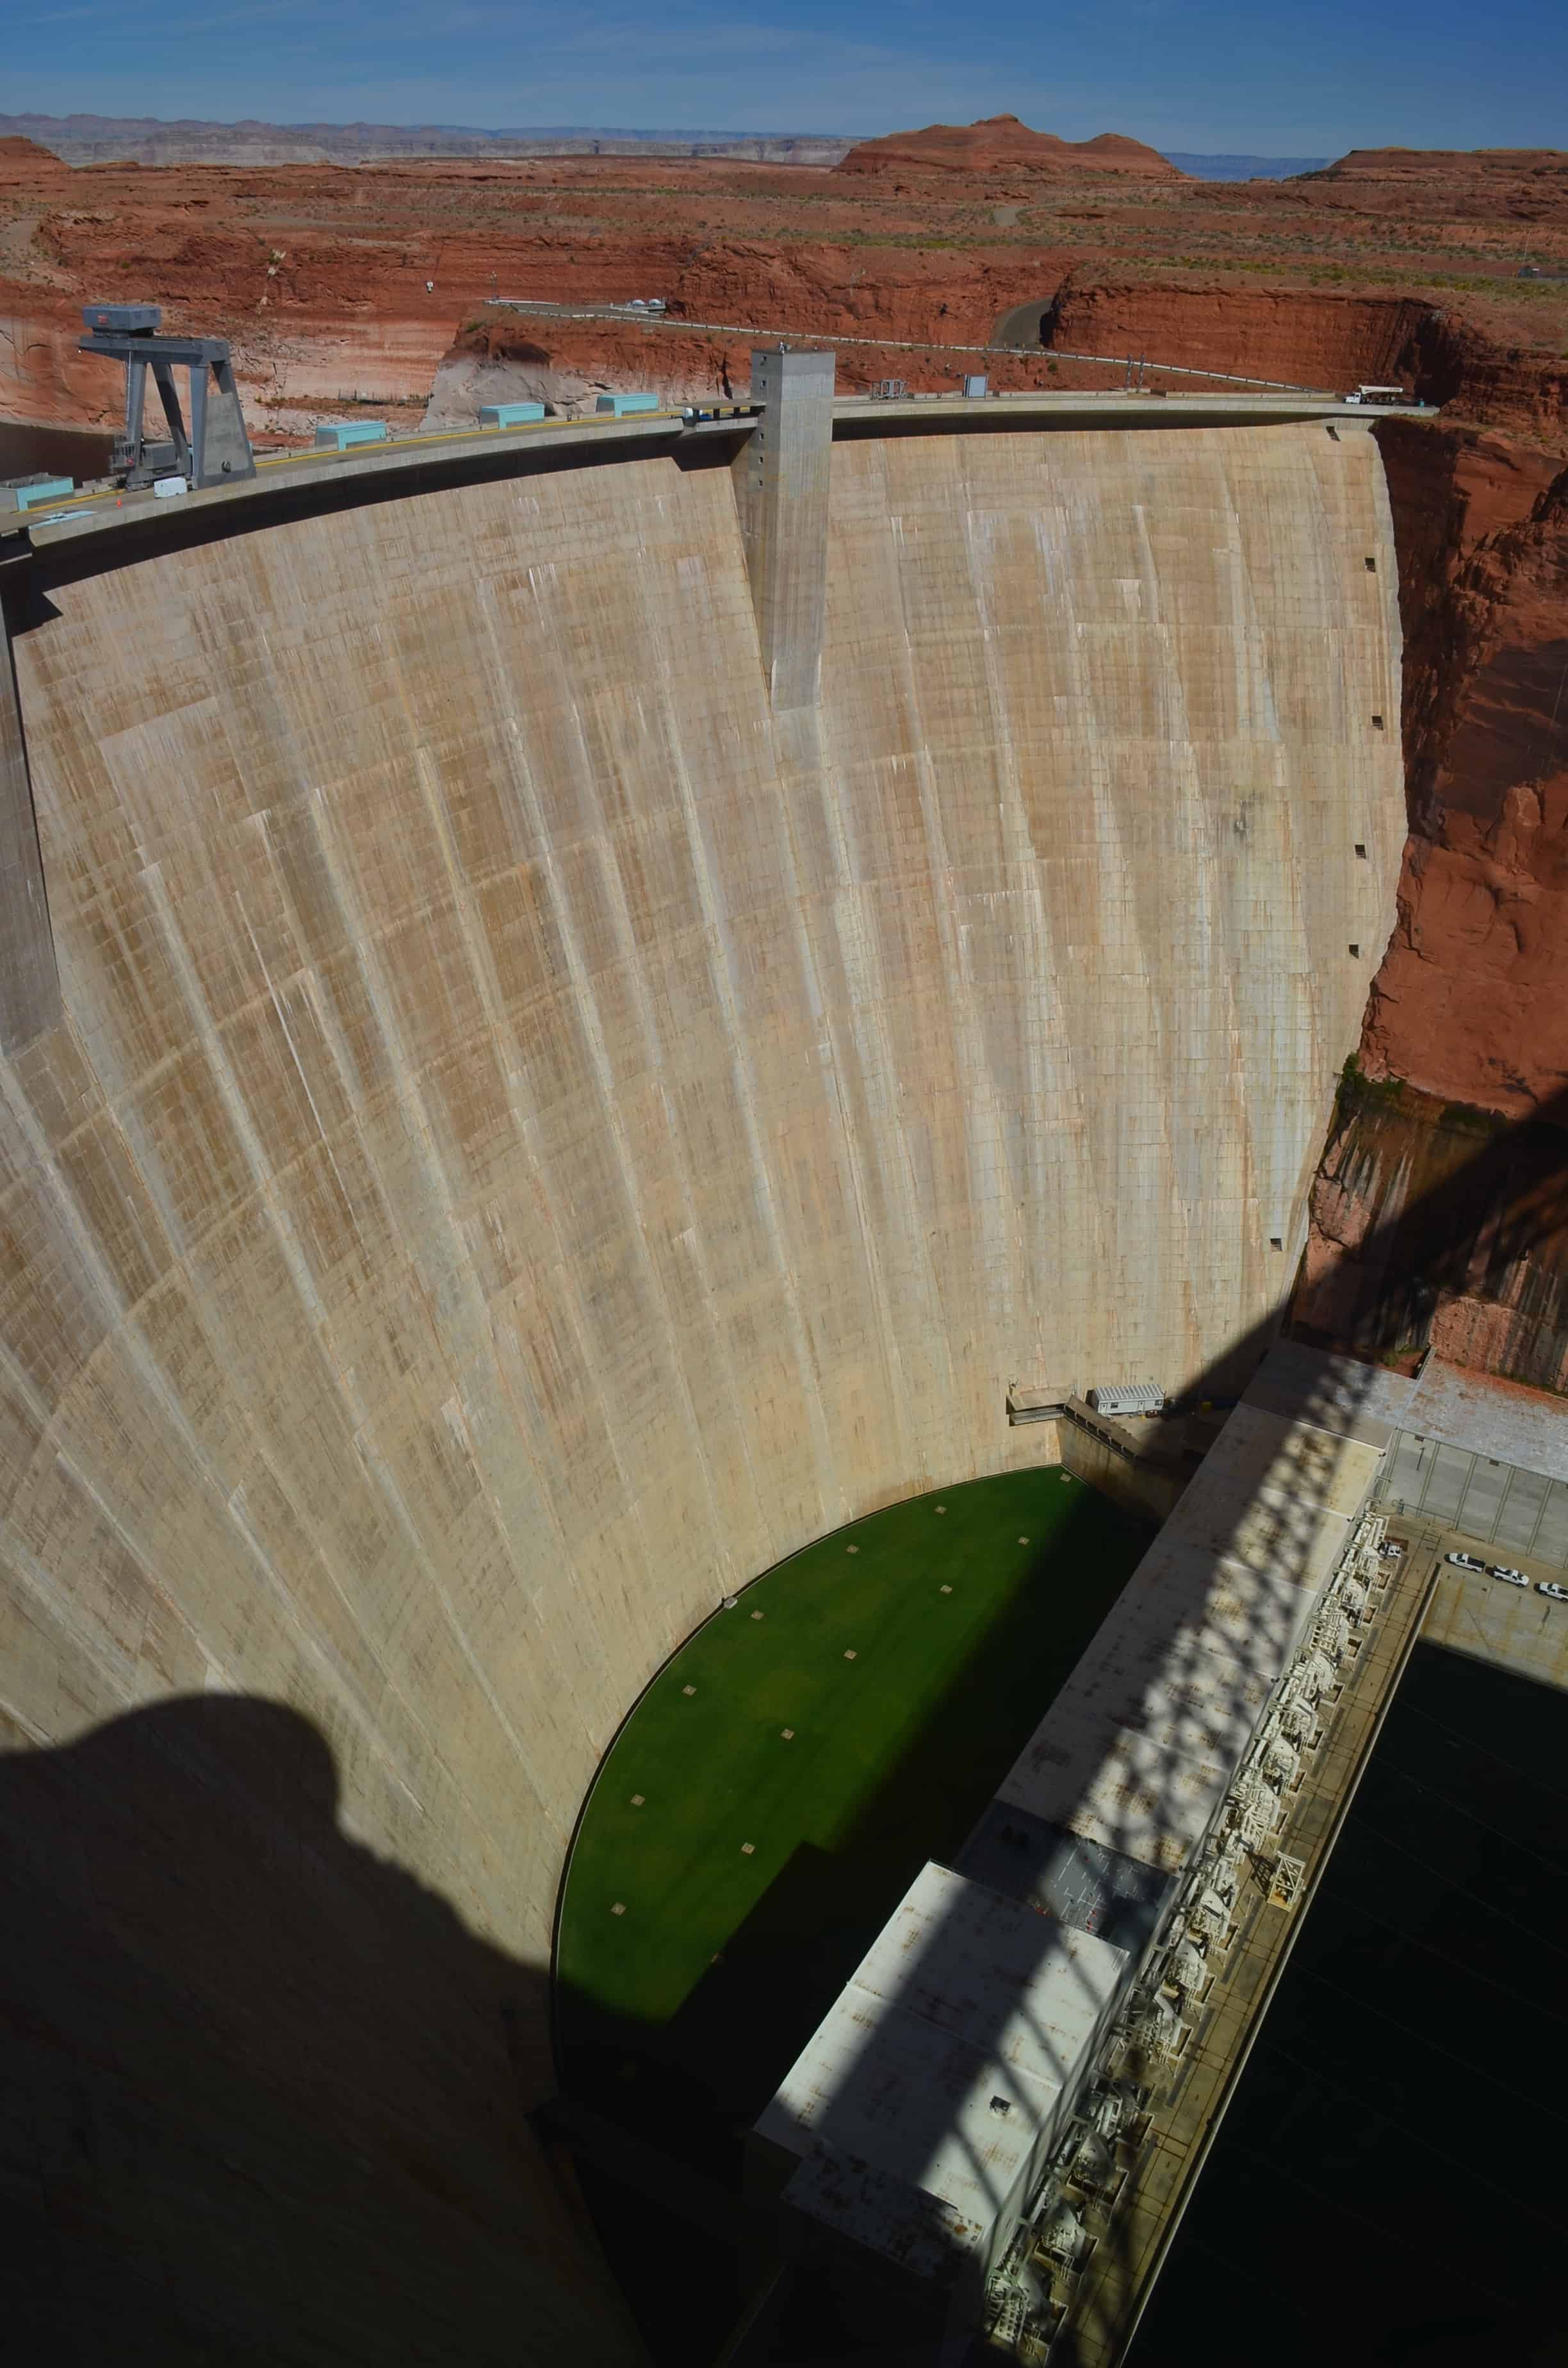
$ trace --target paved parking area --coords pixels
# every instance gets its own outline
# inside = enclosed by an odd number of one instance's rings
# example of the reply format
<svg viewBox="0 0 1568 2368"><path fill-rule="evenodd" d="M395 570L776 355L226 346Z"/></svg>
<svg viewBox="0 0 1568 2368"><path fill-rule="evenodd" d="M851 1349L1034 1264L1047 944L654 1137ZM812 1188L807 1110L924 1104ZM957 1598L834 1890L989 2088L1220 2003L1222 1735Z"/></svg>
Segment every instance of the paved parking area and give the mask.
<svg viewBox="0 0 1568 2368"><path fill-rule="evenodd" d="M1568 1476L1563 1470L1566 1425L1558 1401L1529 1405L1528 1420L1519 1414L1517 1391L1502 1398L1503 1384L1491 1384L1494 1397L1471 1413L1470 1403L1479 1387L1473 1376L1446 1373L1430 1418L1449 1418L1459 1437L1431 1438L1407 1429L1394 1433L1383 1478L1386 1503L1430 1524L1449 1526L1490 1543L1489 1559L1522 1563L1527 1555L1560 1573L1568 1566Z"/></svg>
<svg viewBox="0 0 1568 2368"><path fill-rule="evenodd" d="M1387 1514L1390 1536L1408 1539L1411 1555L1437 1563L1437 1584L1423 1629L1423 1639L1568 1691L1568 1603L1554 1602L1536 1591L1540 1578L1567 1583L1556 1565L1516 1557L1465 1532L1383 1507L1375 1508ZM1455 1549L1469 1552L1485 1563L1507 1562L1525 1571L1532 1583L1525 1589L1449 1564L1442 1558Z"/></svg>

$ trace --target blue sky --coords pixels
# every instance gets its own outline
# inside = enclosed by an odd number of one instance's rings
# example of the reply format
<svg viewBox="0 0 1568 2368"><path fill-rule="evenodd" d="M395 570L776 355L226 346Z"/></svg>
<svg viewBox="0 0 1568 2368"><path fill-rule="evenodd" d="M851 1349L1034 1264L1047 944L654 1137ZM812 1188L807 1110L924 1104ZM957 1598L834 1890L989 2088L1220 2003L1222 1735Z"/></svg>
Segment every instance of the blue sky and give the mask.
<svg viewBox="0 0 1568 2368"><path fill-rule="evenodd" d="M983 8L917 0L15 0L0 72L0 111L446 123L497 128L571 124L659 128L878 131L1008 111L1069 138L1120 131L1162 148L1334 156L1353 146L1396 144L1447 147L1568 145L1568 6L1563 0L1325 0L1288 10L1246 0L991 0Z"/></svg>

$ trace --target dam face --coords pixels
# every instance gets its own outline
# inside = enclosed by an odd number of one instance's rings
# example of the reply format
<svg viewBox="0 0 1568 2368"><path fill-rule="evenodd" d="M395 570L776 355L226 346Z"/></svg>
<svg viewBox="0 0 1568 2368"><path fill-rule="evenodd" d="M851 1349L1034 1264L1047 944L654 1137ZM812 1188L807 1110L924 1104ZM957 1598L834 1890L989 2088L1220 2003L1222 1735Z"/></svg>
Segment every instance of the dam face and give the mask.
<svg viewBox="0 0 1568 2368"><path fill-rule="evenodd" d="M122 2245L171 2325L213 2327L244 2291L257 2358L633 2359L636 2346L515 2115L548 2081L541 1982L566 1840L599 1756L650 1674L722 1594L838 1523L924 1488L1040 1459L1042 1435L1006 1428L1007 1385L1244 1379L1302 1246L1307 1181L1389 924L1403 830L1395 555L1372 438L1305 425L862 439L833 449L821 705L776 717L767 693L731 475L660 457L503 476L50 573L14 654L62 996L61 1021L0 1066L4 1192L3 1736L35 1790L28 1898L69 1897L65 1953L87 1949L106 1867L168 1860L174 1826L128 1816L108 1724L140 1710L128 1764L186 1770L182 1816L232 1788L242 1851L288 1864L324 1931L379 1865L399 1904L371 1899L342 1995L349 2071L301 1964L278 1974L290 2040L249 2069L230 2123L158 2135L182 2012L211 2013L211 1960L124 1924L123 1979L159 1986L170 2040L155 2073L94 2059L89 2004L49 1995L35 2079L133 2136L96 2177L92 2249ZM199 2290L141 2267L262 2118L268 2136L241 2210L284 2260L314 2203L282 2165L322 2163L382 2077L338 2241L294 2293L257 2300L245 2248ZM178 1703L198 1696L204 1738L236 1695L322 1745L308 1847L249 1757L190 1745ZM439 2056L374 1937L389 1913L414 1960L455 1949L453 1910L484 1965ZM390 2247L403 2265L338 2321L335 2285ZM30 2193L56 2146L40 2106L11 2169ZM157 2197L121 2212L139 2145L163 2165ZM419 2255L433 2351L407 2336Z"/></svg>

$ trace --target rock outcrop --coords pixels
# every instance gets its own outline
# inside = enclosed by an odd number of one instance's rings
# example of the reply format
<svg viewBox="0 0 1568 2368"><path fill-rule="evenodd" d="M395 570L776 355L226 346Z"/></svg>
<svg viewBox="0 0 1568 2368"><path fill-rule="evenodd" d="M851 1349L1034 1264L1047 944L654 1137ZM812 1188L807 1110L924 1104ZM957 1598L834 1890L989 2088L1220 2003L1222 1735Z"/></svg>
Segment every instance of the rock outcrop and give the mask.
<svg viewBox="0 0 1568 2368"><path fill-rule="evenodd" d="M1520 1118L1568 1086L1568 470L1498 438L1389 423L1380 429L1402 548L1402 600L1406 635L1404 729L1411 822L1395 930L1370 997L1362 1058L1372 1077L1403 1079L1429 1093Z"/></svg>
<svg viewBox="0 0 1568 2368"><path fill-rule="evenodd" d="M1429 1348L1448 1360L1543 1389L1568 1390L1568 1097L1555 1097L1521 1125L1403 1087L1373 1085L1352 1064L1341 1087L1333 1127L1313 1191L1312 1231L1293 1304L1291 1328L1298 1338L1409 1372Z"/></svg>
<svg viewBox="0 0 1568 2368"><path fill-rule="evenodd" d="M750 349L744 341L710 337L695 333L653 334L608 321L595 335L559 341L551 334L555 324L532 322L501 313L466 324L440 361L422 425L429 431L472 427L481 406L524 401L542 402L551 415L568 417L592 414L599 393L635 387L655 393L665 405L744 396L749 381Z"/></svg>
<svg viewBox="0 0 1568 2368"><path fill-rule="evenodd" d="M1568 470L1541 450L1462 428L1388 421L1379 427L1401 555L1404 665L1404 744L1411 825L1398 893L1396 926L1369 996L1359 1064L1347 1073L1312 1195L1310 1242L1295 1304L1295 1329L1323 1344L1408 1365L1429 1345L1451 1360L1537 1386L1568 1390Z"/></svg>
<svg viewBox="0 0 1568 2368"><path fill-rule="evenodd" d="M1146 355L1165 362L1337 390L1371 379L1392 380L1428 308L1415 301L1289 290L1241 290L1211 284L1112 279L1074 274L1064 279L1040 321L1041 346L1079 351Z"/></svg>
<svg viewBox="0 0 1568 2368"><path fill-rule="evenodd" d="M1568 226L1568 153L1545 149L1458 152L1388 148L1353 151L1322 170L1301 177L1290 188L1311 202L1353 206L1358 210L1415 219L1449 218Z"/></svg>
<svg viewBox="0 0 1568 2368"><path fill-rule="evenodd" d="M1185 176L1158 152L1125 136L1107 132L1078 143L1031 129L1012 114L1004 114L965 126L937 124L858 143L850 149L835 168L840 174L878 175L897 171L961 173L980 175L1023 172L1060 176L1085 171L1130 174L1154 180L1179 181Z"/></svg>
<svg viewBox="0 0 1568 2368"><path fill-rule="evenodd" d="M1568 438L1568 353L1551 354L1518 343L1504 343L1460 313L1434 309L1424 313L1400 359L1409 382L1423 400L1442 405L1450 418L1517 432L1526 438L1561 444ZM1568 318L1568 288L1557 290L1547 290Z"/></svg>
<svg viewBox="0 0 1568 2368"><path fill-rule="evenodd" d="M57 184L68 176L69 167L58 157L28 138L18 136L0 136L0 188L31 188Z"/></svg>

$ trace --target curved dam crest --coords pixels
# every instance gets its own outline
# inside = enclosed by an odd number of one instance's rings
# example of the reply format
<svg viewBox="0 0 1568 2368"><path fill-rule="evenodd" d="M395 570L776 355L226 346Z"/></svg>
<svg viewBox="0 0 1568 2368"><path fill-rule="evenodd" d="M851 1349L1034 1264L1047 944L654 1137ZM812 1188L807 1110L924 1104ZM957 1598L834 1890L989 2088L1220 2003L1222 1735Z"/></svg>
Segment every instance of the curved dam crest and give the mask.
<svg viewBox="0 0 1568 2368"><path fill-rule="evenodd" d="M416 1874L495 1950L542 1965L566 1839L600 1754L648 1675L722 1593L840 1522L922 1488L1041 1459L1043 1440L1006 1426L1007 1383L1209 1373L1281 1297L1302 1246L1311 1171L1389 925L1403 831L1396 563L1381 460L1369 435L1302 426L863 439L834 448L821 709L776 720L768 706L730 475L656 458L470 485L266 527L61 583L14 649L63 998L62 1024L3 1064L5 1732L19 1748L66 1744L131 1706L202 1691L265 1695L305 1715L332 1748L345 1833ZM538 2203L539 2278L558 2281L567 2239ZM582 2349L615 2356L610 2319Z"/></svg>

